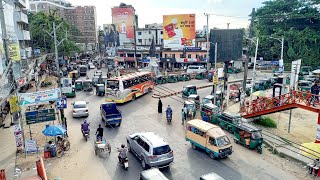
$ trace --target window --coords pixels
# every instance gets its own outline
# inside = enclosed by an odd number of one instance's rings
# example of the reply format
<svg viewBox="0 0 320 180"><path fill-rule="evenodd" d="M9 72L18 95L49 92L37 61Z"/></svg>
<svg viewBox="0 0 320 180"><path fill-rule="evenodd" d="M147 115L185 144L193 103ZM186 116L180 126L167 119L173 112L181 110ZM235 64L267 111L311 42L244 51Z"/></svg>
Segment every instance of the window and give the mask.
<svg viewBox="0 0 320 180"><path fill-rule="evenodd" d="M141 43L142 43L142 39L138 39L138 42Z"/></svg>
<svg viewBox="0 0 320 180"><path fill-rule="evenodd" d="M209 137L209 144L213 146L217 146L216 143L215 139L213 137Z"/></svg>
<svg viewBox="0 0 320 180"><path fill-rule="evenodd" d="M161 43L163 43L163 39L161 39Z"/></svg>
<svg viewBox="0 0 320 180"><path fill-rule="evenodd" d="M170 152L171 152L171 147L170 149L169 145L165 145L165 146L158 147L153 149L153 155L159 155L166 154Z"/></svg>
<svg viewBox="0 0 320 180"><path fill-rule="evenodd" d="M172 58L175 58L175 54L172 54Z"/></svg>
<svg viewBox="0 0 320 180"><path fill-rule="evenodd" d="M196 54L196 58L199 58L199 56L200 55Z"/></svg>
<svg viewBox="0 0 320 180"><path fill-rule="evenodd" d="M138 35L142 35L142 32L138 32Z"/></svg>
<svg viewBox="0 0 320 180"><path fill-rule="evenodd" d="M166 59L167 57L168 59L168 54L164 54Z"/></svg>
<svg viewBox="0 0 320 180"><path fill-rule="evenodd" d="M149 29L149 34L151 34L151 31Z"/></svg>
<svg viewBox="0 0 320 180"><path fill-rule="evenodd" d="M220 147L221 147L231 144L230 141L227 136L224 136L217 138L217 146Z"/></svg>
<svg viewBox="0 0 320 180"><path fill-rule="evenodd" d="M200 136L205 137L205 133L201 131L194 127L191 127L191 131L196 134Z"/></svg>
<svg viewBox="0 0 320 180"><path fill-rule="evenodd" d="M184 55L182 54L180 54L180 58L184 58Z"/></svg>
<svg viewBox="0 0 320 180"><path fill-rule="evenodd" d="M191 54L188 54L188 58L191 58Z"/></svg>
<svg viewBox="0 0 320 180"><path fill-rule="evenodd" d="M144 146L142 146L144 150L146 150L148 153L150 149L150 146L146 143L144 143Z"/></svg>
<svg viewBox="0 0 320 180"><path fill-rule="evenodd" d="M161 34L163 34L163 31L161 31Z"/></svg>

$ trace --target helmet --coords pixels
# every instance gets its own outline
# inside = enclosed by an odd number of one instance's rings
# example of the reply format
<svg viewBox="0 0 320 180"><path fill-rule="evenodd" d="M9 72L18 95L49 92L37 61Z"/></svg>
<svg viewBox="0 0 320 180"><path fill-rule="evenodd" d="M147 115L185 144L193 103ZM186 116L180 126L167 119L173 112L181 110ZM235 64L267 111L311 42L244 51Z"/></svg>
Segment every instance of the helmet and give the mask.
<svg viewBox="0 0 320 180"><path fill-rule="evenodd" d="M87 123L87 120L85 118L84 123Z"/></svg>
<svg viewBox="0 0 320 180"><path fill-rule="evenodd" d="M121 148L125 148L125 145L123 144L122 143Z"/></svg>

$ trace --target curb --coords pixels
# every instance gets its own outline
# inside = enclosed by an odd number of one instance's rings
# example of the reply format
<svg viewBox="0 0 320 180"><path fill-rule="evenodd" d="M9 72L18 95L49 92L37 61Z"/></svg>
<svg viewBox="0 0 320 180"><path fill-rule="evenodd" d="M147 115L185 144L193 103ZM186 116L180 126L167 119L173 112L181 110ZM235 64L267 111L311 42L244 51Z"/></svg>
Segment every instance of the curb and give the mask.
<svg viewBox="0 0 320 180"><path fill-rule="evenodd" d="M155 94L155 93L151 96L154 98L164 98L172 96L179 94L183 93L181 92L183 91L178 91L180 92L175 92L168 94L163 95ZM197 90L200 89L209 88L207 87L212 87L212 85L206 85L198 87L197 86Z"/></svg>

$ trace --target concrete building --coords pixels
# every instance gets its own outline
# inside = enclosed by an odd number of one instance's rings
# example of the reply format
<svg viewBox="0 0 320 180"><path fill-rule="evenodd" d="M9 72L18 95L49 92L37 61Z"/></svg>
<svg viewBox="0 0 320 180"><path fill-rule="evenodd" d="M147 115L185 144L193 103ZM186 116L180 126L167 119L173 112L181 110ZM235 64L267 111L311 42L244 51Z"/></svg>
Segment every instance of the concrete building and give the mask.
<svg viewBox="0 0 320 180"><path fill-rule="evenodd" d="M96 19L96 8L93 6L73 6L68 2L64 0L29 0L30 10L32 12L44 12L49 13L49 10L57 10L56 12L60 17L64 18L72 25L78 28L82 35L76 37L76 42L83 48L90 51L95 49L98 41L98 36L96 26L97 28Z"/></svg>
<svg viewBox="0 0 320 180"><path fill-rule="evenodd" d="M14 63L13 68L14 75L16 79L20 78L21 74L21 69L27 68L27 58L31 58L32 51L30 45L30 35L26 8L26 4L25 0L16 0L12 1L7 1L4 3L4 16L6 27L5 27L7 32L10 58ZM0 53L0 58L2 62L0 66L0 74L2 74L6 67L6 63L5 54ZM0 43L2 47L2 39ZM0 30L0 34L2 33ZM1 25L0 26L2 29Z"/></svg>
<svg viewBox="0 0 320 180"><path fill-rule="evenodd" d="M140 28L136 29L136 34L135 32L136 37L136 41L137 45L142 46L150 46L152 41L152 39L154 39L155 45L158 46L162 46L163 42L163 32L162 25L160 24L149 24L145 25L145 28Z"/></svg>

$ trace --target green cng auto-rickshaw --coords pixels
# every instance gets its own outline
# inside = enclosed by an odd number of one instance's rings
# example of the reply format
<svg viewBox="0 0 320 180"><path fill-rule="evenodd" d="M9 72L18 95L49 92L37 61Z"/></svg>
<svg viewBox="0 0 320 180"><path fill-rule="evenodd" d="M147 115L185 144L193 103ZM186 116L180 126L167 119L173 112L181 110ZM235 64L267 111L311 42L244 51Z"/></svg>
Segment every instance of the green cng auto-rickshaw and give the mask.
<svg viewBox="0 0 320 180"><path fill-rule="evenodd" d="M174 74L169 74L168 77L167 82L170 83L174 83L178 82L178 75Z"/></svg>
<svg viewBox="0 0 320 180"><path fill-rule="evenodd" d="M300 80L298 83L298 90L301 91L310 91L311 90L312 82L310 81Z"/></svg>
<svg viewBox="0 0 320 180"><path fill-rule="evenodd" d="M86 80L84 80L83 83L83 90L86 91L92 91L93 89L92 85L93 86L92 80L88 79Z"/></svg>
<svg viewBox="0 0 320 180"><path fill-rule="evenodd" d="M197 94L197 90L196 86L192 85L188 85L188 86L183 87L182 93L182 97L186 98L190 96L192 94Z"/></svg>
<svg viewBox="0 0 320 180"><path fill-rule="evenodd" d="M186 73L182 73L179 78L179 81L187 81L191 80L191 79L190 75Z"/></svg>
<svg viewBox="0 0 320 180"><path fill-rule="evenodd" d="M241 120L242 122L242 117L238 114L231 113L227 112L220 113L222 114L217 115L215 119L212 119L212 123L217 124L223 129L224 129L230 132L233 132L236 124L238 124Z"/></svg>
<svg viewBox="0 0 320 180"><path fill-rule="evenodd" d="M167 83L167 78L162 75L158 75L160 76L156 76L155 79L155 83L158 84L163 84Z"/></svg>
<svg viewBox="0 0 320 180"><path fill-rule="evenodd" d="M75 97L76 97L76 93L75 86L72 86L72 91L68 93L63 94L68 98Z"/></svg>
<svg viewBox="0 0 320 180"><path fill-rule="evenodd" d="M196 79L201 80L206 78L206 76L204 72L201 72L197 73L197 74L195 78Z"/></svg>
<svg viewBox="0 0 320 180"><path fill-rule="evenodd" d="M208 95L203 98L202 99L201 106L203 106L205 104L209 103L214 104L214 96L212 95Z"/></svg>
<svg viewBox="0 0 320 180"><path fill-rule="evenodd" d="M94 76L92 79L93 86L95 86L99 83L100 79L100 77L98 76Z"/></svg>
<svg viewBox="0 0 320 180"><path fill-rule="evenodd" d="M202 119L211 123L212 123L214 119L215 120L217 115L219 114L220 110L220 108L212 103L207 103L202 105L200 111ZM207 118L204 117L207 116Z"/></svg>
<svg viewBox="0 0 320 180"><path fill-rule="evenodd" d="M108 78L107 76L102 76L100 79L99 83L102 84L106 85L106 82Z"/></svg>
<svg viewBox="0 0 320 180"><path fill-rule="evenodd" d="M197 110L200 106L200 96L195 94L191 94L187 99L189 100L187 101L191 101L195 102L196 108Z"/></svg>
<svg viewBox="0 0 320 180"><path fill-rule="evenodd" d="M244 123L244 122L236 125L234 131L234 141L237 143L241 144L250 149L256 149L259 154L263 153L262 152L262 145L263 141L262 134L262 130L258 128L251 125L252 124Z"/></svg>
<svg viewBox="0 0 320 180"><path fill-rule="evenodd" d="M196 105L194 101L188 100L184 102L184 107L185 107L187 108L188 116L190 119L195 117L196 113Z"/></svg>
<svg viewBox="0 0 320 180"><path fill-rule="evenodd" d="M104 96L105 94L105 85L103 84L96 84L96 95L99 96Z"/></svg>
<svg viewBox="0 0 320 180"><path fill-rule="evenodd" d="M75 81L75 89L78 90L82 90L83 88L83 81L78 79L78 80Z"/></svg>

